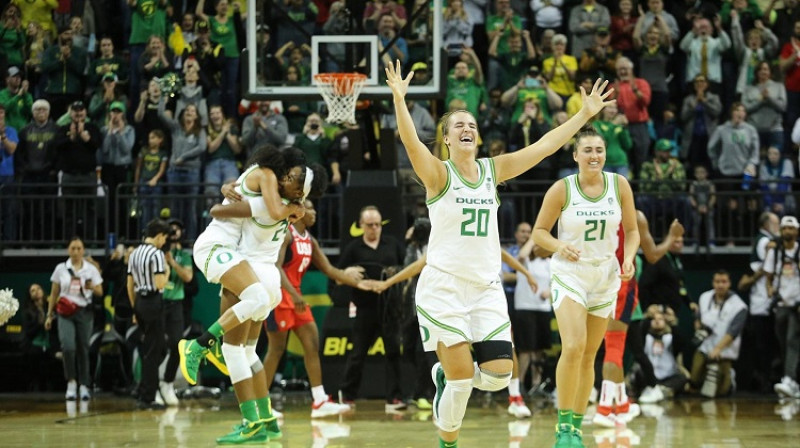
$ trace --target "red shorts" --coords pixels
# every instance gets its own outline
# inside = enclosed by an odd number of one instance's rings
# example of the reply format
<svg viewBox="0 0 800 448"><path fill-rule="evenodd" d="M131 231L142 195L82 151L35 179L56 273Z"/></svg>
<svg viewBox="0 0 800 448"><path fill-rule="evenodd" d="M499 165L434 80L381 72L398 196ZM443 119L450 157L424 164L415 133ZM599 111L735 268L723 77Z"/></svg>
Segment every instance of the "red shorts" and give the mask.
<svg viewBox="0 0 800 448"><path fill-rule="evenodd" d="M309 305L307 305L304 311L297 314L294 308L285 308L281 307L275 308L265 321L265 326L268 332L282 332L292 330L300 327L308 323L313 323L314 319Z"/></svg>
<svg viewBox="0 0 800 448"><path fill-rule="evenodd" d="M615 312L614 319L622 322L626 324L630 324L632 314L638 303L638 285L634 280L622 282L618 294Z"/></svg>

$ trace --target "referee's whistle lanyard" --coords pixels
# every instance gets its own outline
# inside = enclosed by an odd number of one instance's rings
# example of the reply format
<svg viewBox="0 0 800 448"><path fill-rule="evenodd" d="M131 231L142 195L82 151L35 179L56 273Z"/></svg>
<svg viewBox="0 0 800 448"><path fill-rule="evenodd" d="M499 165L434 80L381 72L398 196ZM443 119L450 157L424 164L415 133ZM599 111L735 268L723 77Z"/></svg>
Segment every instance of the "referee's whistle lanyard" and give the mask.
<svg viewBox="0 0 800 448"><path fill-rule="evenodd" d="M678 276L679 286L679 294L683 297L688 297L688 292L685 286L684 277L683 265L679 258L674 257L672 253L667 252L666 256L671 265Z"/></svg>

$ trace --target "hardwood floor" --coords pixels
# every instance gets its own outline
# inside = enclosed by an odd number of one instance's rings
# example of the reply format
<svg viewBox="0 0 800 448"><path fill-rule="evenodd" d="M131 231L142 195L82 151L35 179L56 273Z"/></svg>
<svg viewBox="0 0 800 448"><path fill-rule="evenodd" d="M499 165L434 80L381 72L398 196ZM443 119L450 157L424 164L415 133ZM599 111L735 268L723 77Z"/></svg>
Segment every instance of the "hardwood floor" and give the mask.
<svg viewBox="0 0 800 448"><path fill-rule="evenodd" d="M99 394L87 403L64 402L61 394L0 395L0 447L216 447L215 438L230 431L231 426L238 423L239 414L232 394L224 394L220 400L207 399L183 400L180 407L162 411L138 411L130 398ZM584 440L587 447L734 447L762 448L800 446L800 401L779 404L774 398L737 398L712 401L690 398L643 407L643 414L625 428L607 429L584 425ZM284 410L283 438L261 445L271 447L431 447L438 446L434 427L430 420L430 411L417 411L413 408L401 414L386 415L381 401L358 401L355 412L340 417L310 421L310 399L299 393L275 404ZM527 420L518 420L506 414L505 397L499 394L492 401L475 393L467 412L459 443L459 447L552 447L555 412L547 402L532 401L534 416Z"/></svg>

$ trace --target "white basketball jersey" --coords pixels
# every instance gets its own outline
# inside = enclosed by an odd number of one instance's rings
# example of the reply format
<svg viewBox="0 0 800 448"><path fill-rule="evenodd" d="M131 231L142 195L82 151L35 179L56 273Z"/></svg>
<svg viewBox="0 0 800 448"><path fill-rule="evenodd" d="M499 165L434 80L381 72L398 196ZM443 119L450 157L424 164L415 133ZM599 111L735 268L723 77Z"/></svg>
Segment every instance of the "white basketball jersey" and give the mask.
<svg viewBox="0 0 800 448"><path fill-rule="evenodd" d="M603 261L615 258L615 254L618 244L618 231L622 218L622 214L618 188L618 176L613 173L603 172L604 180L604 190L598 197L592 198L583 193L578 182L578 175L571 175L563 179L566 184L566 201L558 222L558 239L568 243L580 250L580 261ZM554 257L561 258L556 253Z"/></svg>
<svg viewBox="0 0 800 448"><path fill-rule="evenodd" d="M212 237L214 244L221 244L236 247L239 243L245 218L214 218L203 233L207 233ZM245 170L236 181L239 185L234 188L242 197L255 196L260 196L260 194L247 190L245 184L245 179L250 173L259 168L256 164ZM225 198L221 204L226 205L231 202Z"/></svg>
<svg viewBox="0 0 800 448"><path fill-rule="evenodd" d="M501 269L501 251L497 219L498 201L494 163L491 159L478 159L479 180L473 185L464 179L450 160L444 162L448 177L445 188L435 197L427 201L431 223L431 230L428 247L427 264L435 268L472 282L489 284L498 280Z"/></svg>
<svg viewBox="0 0 800 448"><path fill-rule="evenodd" d="M269 216L260 216L243 219L241 235L237 249L239 253L249 261L271 264L276 262L289 225L288 219L276 220ZM239 179L242 195L246 197L262 197L261 193L248 190L245 185L246 175L259 167L255 165L245 172Z"/></svg>

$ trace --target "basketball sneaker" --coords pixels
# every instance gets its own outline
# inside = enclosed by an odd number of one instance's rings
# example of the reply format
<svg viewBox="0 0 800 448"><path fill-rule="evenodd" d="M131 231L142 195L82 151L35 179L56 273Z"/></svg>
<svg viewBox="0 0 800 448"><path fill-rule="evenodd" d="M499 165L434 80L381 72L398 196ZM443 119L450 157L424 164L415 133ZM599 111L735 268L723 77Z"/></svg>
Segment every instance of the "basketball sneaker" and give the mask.
<svg viewBox="0 0 800 448"><path fill-rule="evenodd" d="M557 424L556 426L555 443L553 448L572 448L572 437L573 429L572 425L568 424Z"/></svg>
<svg viewBox="0 0 800 448"><path fill-rule="evenodd" d="M313 403L312 405L311 418L320 418L337 415L347 412L351 409L347 404L341 404L334 402L330 396L329 396L327 400L319 403Z"/></svg>
<svg viewBox="0 0 800 448"><path fill-rule="evenodd" d="M571 436L571 443L570 447L573 448L583 448L586 446L583 444L582 437L582 430L575 428L573 428Z"/></svg>
<svg viewBox="0 0 800 448"><path fill-rule="evenodd" d="M179 400L175 392L174 388L174 384L171 382L159 381L159 390L156 396L160 395L166 405L171 406L179 406Z"/></svg>
<svg viewBox="0 0 800 448"><path fill-rule="evenodd" d="M443 392L446 385L446 380L444 372L440 362L438 362L433 365L431 372L432 379L436 389L433 404L433 418L435 421L439 420L438 410L438 406L441 399L441 395Z"/></svg>
<svg viewBox="0 0 800 448"><path fill-rule="evenodd" d="M214 344L208 351L204 357L210 362L222 373L226 376L229 376L229 374L222 350L221 349L221 344Z"/></svg>
<svg viewBox="0 0 800 448"><path fill-rule="evenodd" d="M629 400L624 403L616 405L616 420L621 423L626 424L633 420L633 419L641 414L641 410L638 404L632 403Z"/></svg>
<svg viewBox="0 0 800 448"><path fill-rule="evenodd" d="M231 432L223 436L216 439L217 444L222 445L256 444L261 444L269 441L269 439L265 424L260 421L255 422L246 422L238 426Z"/></svg>
<svg viewBox="0 0 800 448"><path fill-rule="evenodd" d="M800 386L791 378L787 376L784 376L781 381L781 382L774 385L774 389L777 394L782 397L791 398L800 398Z"/></svg>
<svg viewBox="0 0 800 448"><path fill-rule="evenodd" d="M89 401L91 397L90 394L89 389L88 387L84 385L80 385L79 390L79 394L81 401Z"/></svg>
<svg viewBox="0 0 800 448"><path fill-rule="evenodd" d="M398 399L394 399L385 403L385 412L389 413L403 411L407 409L407 404L403 401Z"/></svg>
<svg viewBox="0 0 800 448"><path fill-rule="evenodd" d="M614 428L616 425L617 418L613 410L610 406L604 406L598 405L594 416L592 422L596 425L605 427Z"/></svg>
<svg viewBox="0 0 800 448"><path fill-rule="evenodd" d="M278 420L274 415L271 419L261 420L257 423L263 423L264 425L265 431L270 441L271 440L276 440L282 438L282 433L278 424Z"/></svg>
<svg viewBox="0 0 800 448"><path fill-rule="evenodd" d="M208 349L199 345L195 340L189 340L183 339L179 341L180 368L184 377L190 385L195 385L197 382L197 375L200 363L204 357Z"/></svg>
<svg viewBox="0 0 800 448"><path fill-rule="evenodd" d="M77 384L75 380L72 380L67 383L67 389L65 395L65 399L68 401L75 401L77 398Z"/></svg>
<svg viewBox="0 0 800 448"><path fill-rule="evenodd" d="M657 385L652 387L650 386L646 387L639 396L638 400L640 404L641 403L645 403L649 404L656 403L665 399L666 398L663 392L661 387Z"/></svg>
<svg viewBox="0 0 800 448"><path fill-rule="evenodd" d="M509 414L514 416L517 418L527 418L532 416L530 409L526 405L524 401L522 396L509 396L509 405L507 411Z"/></svg>

